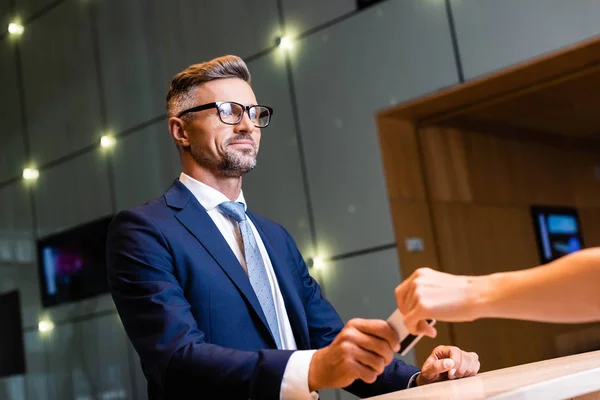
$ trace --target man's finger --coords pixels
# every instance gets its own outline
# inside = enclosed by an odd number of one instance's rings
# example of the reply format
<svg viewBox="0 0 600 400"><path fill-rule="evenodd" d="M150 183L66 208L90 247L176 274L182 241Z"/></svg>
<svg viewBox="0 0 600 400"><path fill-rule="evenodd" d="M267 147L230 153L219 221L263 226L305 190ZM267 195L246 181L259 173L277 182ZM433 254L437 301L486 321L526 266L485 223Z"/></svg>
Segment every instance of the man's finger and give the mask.
<svg viewBox="0 0 600 400"><path fill-rule="evenodd" d="M455 347L449 346L448 357L454 361L454 367L453 369L449 371L448 376L449 379L455 379L459 370L463 363L463 352L459 349Z"/></svg>
<svg viewBox="0 0 600 400"><path fill-rule="evenodd" d="M374 371L377 376L382 373L386 365L385 360L380 356L371 352L361 349L357 348L353 358L363 365L369 368Z"/></svg>
<svg viewBox="0 0 600 400"><path fill-rule="evenodd" d="M459 362L461 358L461 353L462 351L458 348L454 346L446 346L442 345L436 347L433 352L438 359L446 358L450 358L457 362Z"/></svg>
<svg viewBox="0 0 600 400"><path fill-rule="evenodd" d="M472 363L472 358L469 354L462 352L461 356L462 356L460 364L457 369L456 373L454 375L455 378L461 378L467 375L469 370L470 367L471 369Z"/></svg>
<svg viewBox="0 0 600 400"><path fill-rule="evenodd" d="M470 353L470 356L471 360L468 368L465 374L465 376L473 376L477 374L480 368L480 364L478 359L478 355L475 353Z"/></svg>
<svg viewBox="0 0 600 400"><path fill-rule="evenodd" d="M436 355L432 353L425 361L423 364L422 369L426 369L429 365L437 361L439 359L435 356Z"/></svg>
<svg viewBox="0 0 600 400"><path fill-rule="evenodd" d="M438 360L430 364L426 367L424 366L421 372L421 374L426 381L431 381L441 374L450 371L455 366L455 362L451 359L447 358L446 359Z"/></svg>
<svg viewBox="0 0 600 400"><path fill-rule="evenodd" d="M398 348L399 342L399 338L397 333L386 321L382 320L374 320L354 319L351 324L358 330L363 333L373 336L377 337L386 341L391 349Z"/></svg>
<svg viewBox="0 0 600 400"><path fill-rule="evenodd" d="M388 342L384 340L377 337L366 334L357 330L356 330L352 336L352 341L361 349L372 353L384 359L385 365L389 364L392 360L395 349L391 347Z"/></svg>
<svg viewBox="0 0 600 400"><path fill-rule="evenodd" d="M455 373L461 363L462 352L459 348L452 346L439 346L434 349L433 354L439 359L450 359L454 362L454 366L453 370L448 371L448 378L453 379Z"/></svg>
<svg viewBox="0 0 600 400"><path fill-rule="evenodd" d="M469 376L473 376L477 375L480 369L480 364L479 360L477 360L474 367L469 375Z"/></svg>
<svg viewBox="0 0 600 400"><path fill-rule="evenodd" d="M358 361L354 361L352 365L353 370L356 372L358 378L362 380L367 383L373 383L377 378L378 374L371 368L365 365Z"/></svg>

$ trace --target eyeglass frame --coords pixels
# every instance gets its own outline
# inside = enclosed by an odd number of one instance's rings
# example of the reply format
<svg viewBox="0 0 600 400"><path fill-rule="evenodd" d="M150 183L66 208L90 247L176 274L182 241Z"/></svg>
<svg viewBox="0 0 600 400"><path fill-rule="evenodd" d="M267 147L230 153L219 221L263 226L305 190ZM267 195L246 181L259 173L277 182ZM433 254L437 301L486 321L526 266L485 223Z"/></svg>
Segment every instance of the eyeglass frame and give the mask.
<svg viewBox="0 0 600 400"><path fill-rule="evenodd" d="M181 112L177 116L177 118L180 118L187 113L201 111L210 109L215 108L218 110L221 105L227 103L232 103L240 106L243 110L238 121L234 123L224 122L221 116L219 111L218 114L219 118L224 124L231 125L237 125L242 121L244 113L249 113L250 108L257 107L261 107L266 108L269 112L269 119L268 123L264 126L258 126L253 123L254 126L258 128L265 128L270 125L271 118L273 114L273 109L267 106L258 104L252 105L247 106L233 101L222 101L220 102L214 102L208 103L190 108Z"/></svg>

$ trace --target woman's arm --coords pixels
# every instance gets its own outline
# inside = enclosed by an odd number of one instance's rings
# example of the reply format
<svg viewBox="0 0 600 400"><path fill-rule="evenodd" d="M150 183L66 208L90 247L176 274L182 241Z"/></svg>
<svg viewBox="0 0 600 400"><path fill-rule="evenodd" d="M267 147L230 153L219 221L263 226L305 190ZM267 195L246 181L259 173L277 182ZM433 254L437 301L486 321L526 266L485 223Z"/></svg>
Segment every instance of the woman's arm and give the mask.
<svg viewBox="0 0 600 400"><path fill-rule="evenodd" d="M481 278L478 284L479 289L475 291L476 301L476 313L479 317L506 318L548 322L573 323L600 321L600 248L592 248L570 254L548 264L530 269L512 272L494 274Z"/></svg>
<svg viewBox="0 0 600 400"><path fill-rule="evenodd" d="M443 321L470 321L481 318L501 318L564 323L575 323L600 321L600 248L591 248L568 255L548 264L525 270L498 273L482 276L458 276L427 269L419 269L400 285L396 289L398 307L403 314L408 328L414 333L424 333L430 336L436 334L433 328L427 329L422 321L433 318Z"/></svg>

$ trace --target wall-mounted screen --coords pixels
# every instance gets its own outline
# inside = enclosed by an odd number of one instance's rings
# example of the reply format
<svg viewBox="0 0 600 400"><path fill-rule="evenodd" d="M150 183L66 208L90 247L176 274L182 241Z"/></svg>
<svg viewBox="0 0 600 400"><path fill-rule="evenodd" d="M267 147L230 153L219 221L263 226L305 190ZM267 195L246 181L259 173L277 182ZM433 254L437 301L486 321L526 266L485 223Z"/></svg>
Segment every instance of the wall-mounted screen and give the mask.
<svg viewBox="0 0 600 400"><path fill-rule="evenodd" d="M584 247L578 214L576 208L564 207L540 206L532 206L531 210L541 262L543 264L553 261L561 257L579 250Z"/></svg>
<svg viewBox="0 0 600 400"><path fill-rule="evenodd" d="M22 324L20 300L19 292L15 290L7 293L0 294L0 319L1 323L0 334L0 377L4 377L16 375L22 375L26 373L25 351Z"/></svg>
<svg viewBox="0 0 600 400"><path fill-rule="evenodd" d="M113 217L107 217L66 231L43 238L38 240L37 245L39 272L42 303L44 307L48 307L64 303L72 302L109 292L106 265L106 243L108 227Z"/></svg>

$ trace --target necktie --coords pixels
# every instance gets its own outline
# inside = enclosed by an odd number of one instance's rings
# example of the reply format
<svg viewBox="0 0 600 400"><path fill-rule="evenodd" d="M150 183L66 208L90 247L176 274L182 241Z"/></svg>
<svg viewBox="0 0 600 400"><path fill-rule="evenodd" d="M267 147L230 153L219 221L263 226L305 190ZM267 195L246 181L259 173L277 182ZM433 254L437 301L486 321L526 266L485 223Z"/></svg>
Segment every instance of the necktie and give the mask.
<svg viewBox="0 0 600 400"><path fill-rule="evenodd" d="M267 320L271 333L274 338L278 348L282 348L274 301L264 262L245 212L244 204L239 202L228 201L220 204L219 207L223 212L232 217L238 222L244 245L244 250L246 265L250 282L258 299Z"/></svg>

